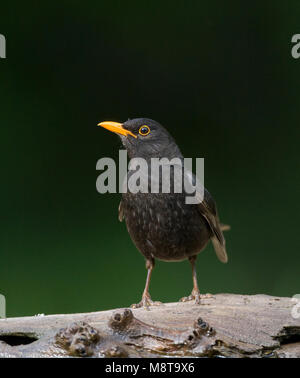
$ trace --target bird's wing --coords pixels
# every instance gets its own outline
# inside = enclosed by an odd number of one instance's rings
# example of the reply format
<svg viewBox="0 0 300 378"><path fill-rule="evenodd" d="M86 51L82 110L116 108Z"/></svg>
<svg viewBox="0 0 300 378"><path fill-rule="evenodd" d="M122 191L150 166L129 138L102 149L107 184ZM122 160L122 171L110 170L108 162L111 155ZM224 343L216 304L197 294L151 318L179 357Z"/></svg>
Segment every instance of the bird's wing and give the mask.
<svg viewBox="0 0 300 378"><path fill-rule="evenodd" d="M121 200L119 205L118 212L118 218L120 222L122 222L124 218L124 214L123 209L122 200Z"/></svg>
<svg viewBox="0 0 300 378"><path fill-rule="evenodd" d="M219 260L224 263L228 262L228 258L225 245L226 243L225 239L223 235L222 229L227 229L231 227L220 224L215 201L207 190L203 186L201 191L203 195L201 197L200 191L196 191L196 198L198 197L199 202L197 206L201 215L205 218L211 230L213 235L211 238L216 254ZM192 172L186 171L185 176L195 187L196 181L196 176ZM196 185L201 185L198 181Z"/></svg>

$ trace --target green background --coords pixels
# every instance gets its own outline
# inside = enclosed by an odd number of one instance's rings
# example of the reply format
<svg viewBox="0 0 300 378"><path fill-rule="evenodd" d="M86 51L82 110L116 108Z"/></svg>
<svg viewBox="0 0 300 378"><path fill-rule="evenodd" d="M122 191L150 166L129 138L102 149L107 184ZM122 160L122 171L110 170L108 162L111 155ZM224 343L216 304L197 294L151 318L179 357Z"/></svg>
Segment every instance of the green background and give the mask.
<svg viewBox="0 0 300 378"><path fill-rule="evenodd" d="M226 266L218 262L211 245L199 257L197 263L199 285L202 292L228 292L248 294L264 293L281 296L291 296L300 292L299 277L299 115L300 61L291 57L292 36L300 32L300 6L299 1L204 1L75 1L13 2L1 3L0 32L7 38L7 59L0 59L1 181L0 292L6 296L8 317L46 313L85 312L127 306L140 300L146 276L143 257L134 247L123 223L118 222L117 213L120 194L97 194L95 186L97 176L96 161L103 156L117 158L121 144L117 136L95 126L98 122L106 120L122 121L141 116L152 118L164 124L175 138L185 157L205 157L205 185L217 201L221 220L233 228L226 234L229 262ZM192 284L190 268L188 262L174 263L157 262L150 288L152 299L170 302L190 293Z"/></svg>

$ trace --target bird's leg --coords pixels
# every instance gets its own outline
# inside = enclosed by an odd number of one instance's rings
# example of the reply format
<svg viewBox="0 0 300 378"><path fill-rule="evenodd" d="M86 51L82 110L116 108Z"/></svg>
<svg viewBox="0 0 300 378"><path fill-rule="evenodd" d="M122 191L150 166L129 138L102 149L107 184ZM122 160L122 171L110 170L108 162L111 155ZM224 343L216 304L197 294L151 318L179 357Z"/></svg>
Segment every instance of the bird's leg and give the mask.
<svg viewBox="0 0 300 378"><path fill-rule="evenodd" d="M131 305L132 308L138 308L143 307L147 308L150 306L156 305L160 305L162 303L160 302L156 302L152 301L149 291L150 282L152 271L155 265L155 260L153 259L147 259L146 262L146 269L148 270L147 275L146 283L145 286L141 301L139 303Z"/></svg>
<svg viewBox="0 0 300 378"><path fill-rule="evenodd" d="M188 258L191 264L192 269L193 285L193 289L190 296L181 298L180 301L183 302L189 301L191 300L195 300L195 304L200 304L200 300L204 298L210 298L213 296L210 294L200 294L199 288L198 287L196 270L195 265L197 256L195 255Z"/></svg>

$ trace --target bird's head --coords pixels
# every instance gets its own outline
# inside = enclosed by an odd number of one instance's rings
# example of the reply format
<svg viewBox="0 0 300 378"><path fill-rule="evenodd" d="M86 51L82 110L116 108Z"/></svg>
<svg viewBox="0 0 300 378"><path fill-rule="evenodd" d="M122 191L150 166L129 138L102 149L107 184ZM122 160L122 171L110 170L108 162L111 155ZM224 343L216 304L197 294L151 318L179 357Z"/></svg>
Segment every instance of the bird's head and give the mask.
<svg viewBox="0 0 300 378"><path fill-rule="evenodd" d="M102 122L97 125L107 129L119 135L123 144L127 151L130 158L138 157L149 158L155 157L156 158L160 158L165 157L169 159L176 157L182 158L181 153L173 138L164 127L157 122L153 120L145 118L138 118L130 120L123 123L111 122Z"/></svg>

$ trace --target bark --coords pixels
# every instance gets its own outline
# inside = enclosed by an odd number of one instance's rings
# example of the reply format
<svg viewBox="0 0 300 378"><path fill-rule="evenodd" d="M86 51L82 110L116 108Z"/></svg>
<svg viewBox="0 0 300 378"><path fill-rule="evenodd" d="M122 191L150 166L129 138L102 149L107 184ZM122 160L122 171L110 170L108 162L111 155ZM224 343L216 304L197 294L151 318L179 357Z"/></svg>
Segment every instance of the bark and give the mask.
<svg viewBox="0 0 300 378"><path fill-rule="evenodd" d="M295 304L291 298L272 297L265 295L247 295L220 294L202 300L200 305L196 305L192 302L178 303L168 303L146 309L118 309L91 313L55 315L0 319L0 357L62 357L71 356L94 357L160 357L167 356L180 357L184 356L215 357L300 357L300 318L294 308Z"/></svg>

